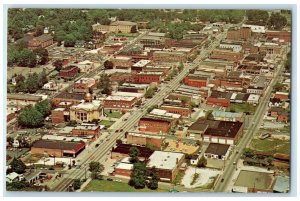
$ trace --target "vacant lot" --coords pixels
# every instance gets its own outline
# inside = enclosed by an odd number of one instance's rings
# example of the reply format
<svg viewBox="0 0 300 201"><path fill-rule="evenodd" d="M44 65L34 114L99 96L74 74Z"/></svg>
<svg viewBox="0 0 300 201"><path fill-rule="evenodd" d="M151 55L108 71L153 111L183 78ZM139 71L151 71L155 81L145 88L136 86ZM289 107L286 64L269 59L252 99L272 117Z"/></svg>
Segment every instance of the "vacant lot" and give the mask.
<svg viewBox="0 0 300 201"><path fill-rule="evenodd" d="M159 189L155 190L151 190L146 187L143 189L135 189L135 188L130 186L126 183L118 182L114 181L100 180L92 180L86 187L83 191L86 192L166 192L165 190Z"/></svg>
<svg viewBox="0 0 300 201"><path fill-rule="evenodd" d="M226 110L226 111L231 112L245 112L254 113L256 109L256 106L252 105L253 104L241 103L231 103L229 107Z"/></svg>
<svg viewBox="0 0 300 201"><path fill-rule="evenodd" d="M240 186L253 188L254 187L260 189L271 189L275 178L274 179L273 173L258 172L252 171L242 170L239 174L237 179L234 185L236 186Z"/></svg>
<svg viewBox="0 0 300 201"><path fill-rule="evenodd" d="M290 154L290 142L285 140L276 139L272 139L265 139L264 140L258 139L253 139L251 142L250 147L255 150L259 151L266 152L273 154L278 153L286 154Z"/></svg>
<svg viewBox="0 0 300 201"><path fill-rule="evenodd" d="M42 72L44 68L40 67L33 68L23 67L9 67L7 71L7 78L10 79L11 79L11 77L15 74L21 74L26 77L27 77L27 76L30 72L33 73L40 73ZM49 73L46 68L44 69L46 69L46 73Z"/></svg>

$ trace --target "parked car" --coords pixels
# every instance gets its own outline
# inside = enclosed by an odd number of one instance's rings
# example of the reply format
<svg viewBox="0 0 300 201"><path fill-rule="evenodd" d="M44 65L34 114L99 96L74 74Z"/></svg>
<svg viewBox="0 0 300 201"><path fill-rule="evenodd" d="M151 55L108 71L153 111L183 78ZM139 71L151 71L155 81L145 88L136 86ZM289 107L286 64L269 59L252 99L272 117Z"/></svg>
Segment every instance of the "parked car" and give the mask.
<svg viewBox="0 0 300 201"><path fill-rule="evenodd" d="M111 178L107 178L107 181L113 181L113 179Z"/></svg>

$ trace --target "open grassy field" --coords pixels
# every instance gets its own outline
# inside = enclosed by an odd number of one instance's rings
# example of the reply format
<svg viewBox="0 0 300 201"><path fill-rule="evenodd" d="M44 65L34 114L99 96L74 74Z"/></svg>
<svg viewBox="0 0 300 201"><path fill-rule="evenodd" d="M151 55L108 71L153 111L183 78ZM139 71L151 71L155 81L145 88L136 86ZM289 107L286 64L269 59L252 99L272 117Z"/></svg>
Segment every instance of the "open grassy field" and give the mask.
<svg viewBox="0 0 300 201"><path fill-rule="evenodd" d="M252 105L253 104L241 103L231 103L229 107L225 110L228 112L247 112L254 113L256 109L256 106Z"/></svg>
<svg viewBox="0 0 300 201"><path fill-rule="evenodd" d="M257 139L252 139L250 146L253 150L261 151L273 154L278 153L286 154L290 154L290 142L285 140L275 139L263 139L265 140Z"/></svg>
<svg viewBox="0 0 300 201"><path fill-rule="evenodd" d="M83 191L84 192L166 192L166 190L160 189L153 190L149 189L146 187L143 189L135 189L135 188L130 186L126 183L113 181L101 180L92 180L86 187Z"/></svg>
<svg viewBox="0 0 300 201"><path fill-rule="evenodd" d="M109 127L114 123L116 122L112 121L106 120L101 120L100 123L100 125L105 125L103 126Z"/></svg>
<svg viewBox="0 0 300 201"><path fill-rule="evenodd" d="M30 72L32 73L37 72L35 73L40 73L42 72L44 68L38 67L34 68L22 67L9 67L7 71L7 78L10 79L11 79L11 77L15 74L21 74L26 77L27 77L27 76ZM50 73L48 72L47 71L46 69L46 72L47 73Z"/></svg>
<svg viewBox="0 0 300 201"><path fill-rule="evenodd" d="M117 111L112 111L110 114L110 110L106 110L108 109L104 110L104 113L108 116L106 117L115 118L119 118L123 116L123 114L122 113Z"/></svg>

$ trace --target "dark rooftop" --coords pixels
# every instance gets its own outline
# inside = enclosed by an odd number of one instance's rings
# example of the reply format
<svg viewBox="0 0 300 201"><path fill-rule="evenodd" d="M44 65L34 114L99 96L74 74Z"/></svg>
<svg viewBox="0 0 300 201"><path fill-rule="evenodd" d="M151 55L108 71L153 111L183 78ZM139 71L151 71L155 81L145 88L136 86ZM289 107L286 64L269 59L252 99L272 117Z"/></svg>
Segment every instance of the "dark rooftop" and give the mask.
<svg viewBox="0 0 300 201"><path fill-rule="evenodd" d="M213 127L209 126L204 133L204 135L218 136L234 138L235 137L242 126L243 124L242 122L238 122L220 121L216 121L219 122L219 123L217 128L211 128Z"/></svg>
<svg viewBox="0 0 300 201"><path fill-rule="evenodd" d="M47 41L53 39L53 37L51 35L47 34L43 34L43 35L33 38L33 40L37 40L42 42Z"/></svg>
<svg viewBox="0 0 300 201"><path fill-rule="evenodd" d="M63 92L59 94L54 98L68 99L73 100L75 100L73 99L79 100L79 101L84 99L85 95L85 93L77 93L73 92L71 93Z"/></svg>
<svg viewBox="0 0 300 201"><path fill-rule="evenodd" d="M228 92L222 92L216 91L212 91L211 96L209 97L213 98L217 98L230 99L232 95L232 93Z"/></svg>
<svg viewBox="0 0 300 201"><path fill-rule="evenodd" d="M210 143L205 152L206 153L217 155L223 156L226 155L227 152L230 146L231 145L220 144L214 143Z"/></svg>
<svg viewBox="0 0 300 201"><path fill-rule="evenodd" d="M80 147L85 143L83 142L69 142L65 141L51 140L37 140L32 146L32 147L37 148L57 149L68 150L73 150L78 149L79 145Z"/></svg>
<svg viewBox="0 0 300 201"><path fill-rule="evenodd" d="M140 157L148 158L153 154L151 153L155 152L150 149L146 147L137 146L129 144L119 144L117 147L112 149L112 152L115 152L125 154L129 154L131 146L132 147L136 147L139 151L140 153Z"/></svg>

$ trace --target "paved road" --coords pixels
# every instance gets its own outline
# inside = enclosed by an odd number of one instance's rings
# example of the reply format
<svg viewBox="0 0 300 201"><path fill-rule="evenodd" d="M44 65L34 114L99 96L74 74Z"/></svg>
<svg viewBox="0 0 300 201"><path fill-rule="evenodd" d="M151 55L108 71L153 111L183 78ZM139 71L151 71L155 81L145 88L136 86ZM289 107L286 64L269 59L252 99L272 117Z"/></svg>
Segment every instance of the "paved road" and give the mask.
<svg viewBox="0 0 300 201"><path fill-rule="evenodd" d="M106 157L107 159L108 154L113 146L114 146L117 139L121 139L124 137L124 133L128 131L134 127L138 122L141 117L147 113L147 109L153 105L161 103L166 96L171 92L176 89L181 85L181 81L188 75L190 70L197 67L196 62L194 64L190 64L186 65L184 69L175 77L165 85L161 89L160 91L156 93L152 99L147 100L142 108L133 112L130 118L126 121L119 124L111 134L109 140L104 142L98 147L88 156L83 160L81 162L82 166L86 166L92 161L98 161L101 163L105 162ZM225 36L227 32L222 32L210 45L205 51L202 51L196 59L197 63L201 61L209 55L209 54L220 42ZM68 185L72 184L72 180L68 179L63 179L57 186L52 189L52 191L67 191ZM85 169L80 169L72 170L68 177L73 179L78 178L84 178L85 174ZM121 132L116 132L114 131L122 129L124 130ZM94 143L99 143L98 140Z"/></svg>
<svg viewBox="0 0 300 201"><path fill-rule="evenodd" d="M263 119L264 114L266 111L271 94L273 87L277 82L283 69L284 60L282 60L281 64L282 64L275 74L274 78L267 89L265 94L263 98L261 100L252 119L253 119L252 125L251 123L247 131L241 139L238 145L236 146L232 156L226 163L224 173L222 177L224 180L222 183L220 178L216 184L214 190L216 192L224 192L228 184L232 178L234 171L236 171L236 165L233 165L233 163L238 161L240 158L242 154L243 150L248 144L253 137L253 136L259 128L260 124ZM235 152L238 151L238 153Z"/></svg>

